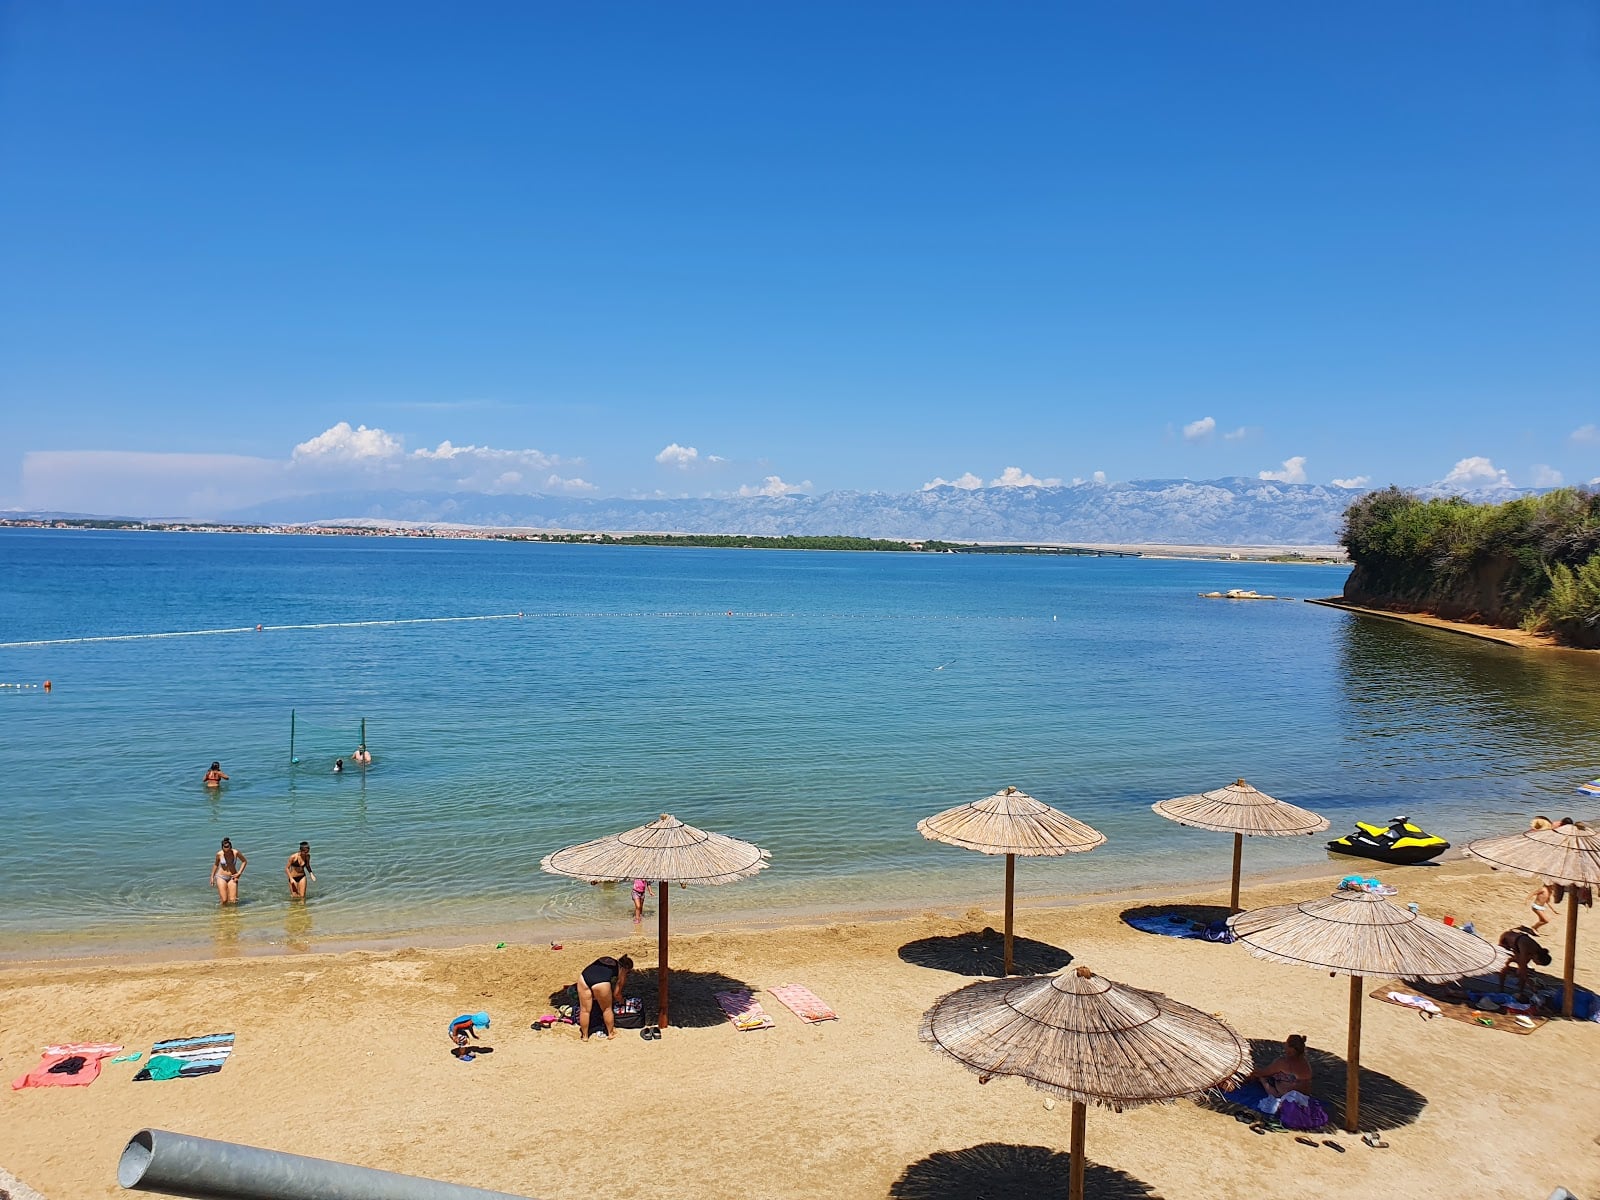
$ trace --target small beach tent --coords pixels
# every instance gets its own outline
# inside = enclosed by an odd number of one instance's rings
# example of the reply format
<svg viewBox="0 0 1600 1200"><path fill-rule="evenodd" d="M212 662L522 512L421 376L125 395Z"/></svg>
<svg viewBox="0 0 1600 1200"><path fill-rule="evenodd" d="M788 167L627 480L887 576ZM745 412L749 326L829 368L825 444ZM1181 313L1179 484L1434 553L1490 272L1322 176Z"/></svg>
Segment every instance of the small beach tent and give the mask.
<svg viewBox="0 0 1600 1200"><path fill-rule="evenodd" d="M668 951L670 883L721 885L745 878L767 867L770 853L750 843L690 826L667 814L640 827L556 851L541 861L541 870L593 883L647 879L658 883L658 1024L663 1031L668 1025L669 976Z"/></svg>
<svg viewBox="0 0 1600 1200"><path fill-rule="evenodd" d="M1589 825L1578 823L1550 828L1529 829L1515 834L1476 841L1466 847L1467 854L1523 875L1572 886L1600 889L1600 837ZM1569 894L1566 903L1565 960L1563 970L1563 1016L1573 1016L1575 989L1574 975L1577 935L1577 905Z"/></svg>
<svg viewBox="0 0 1600 1200"><path fill-rule="evenodd" d="M1013 964L1014 873L1016 856L1056 856L1092 850L1107 841L1104 834L1010 786L987 798L938 813L919 822L916 828L925 838L992 855L1006 855L1003 974L1010 975Z"/></svg>
<svg viewBox="0 0 1600 1200"><path fill-rule="evenodd" d="M1183 796L1155 803L1152 808L1157 814L1180 824L1211 831L1233 834L1234 843L1230 900L1230 913L1238 913L1243 836L1282 836L1317 833L1329 828L1329 821L1317 814L1271 797L1253 787L1240 778L1235 783L1213 791Z"/></svg>
<svg viewBox="0 0 1600 1200"><path fill-rule="evenodd" d="M995 1076L1018 1076L1037 1089L1071 1101L1070 1198L1080 1200L1084 1192L1086 1106L1093 1104L1120 1110L1202 1093L1225 1086L1250 1062L1247 1044L1226 1023L1163 995L1113 983L1080 966L1053 976L979 981L940 998L923 1016L918 1037L931 1048L979 1074L980 1084Z"/></svg>
<svg viewBox="0 0 1600 1200"><path fill-rule="evenodd" d="M1345 1130L1357 1133L1359 1117L1359 1069L1363 979L1370 976L1437 981L1457 980L1492 967L1501 959L1497 946L1479 937L1414 913L1380 895L1360 890L1339 889L1329 897L1239 913L1229 918L1229 926L1253 956L1270 961L1304 966L1350 977Z"/></svg>

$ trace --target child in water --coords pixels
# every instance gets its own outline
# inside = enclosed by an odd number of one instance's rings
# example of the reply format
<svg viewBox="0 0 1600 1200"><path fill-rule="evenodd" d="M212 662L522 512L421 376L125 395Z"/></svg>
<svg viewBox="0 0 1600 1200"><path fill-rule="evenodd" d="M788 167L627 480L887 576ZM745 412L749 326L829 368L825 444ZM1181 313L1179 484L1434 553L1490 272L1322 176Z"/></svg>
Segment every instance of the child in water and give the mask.
<svg viewBox="0 0 1600 1200"><path fill-rule="evenodd" d="M641 879L634 879L632 887L632 894L634 909L634 920L636 924L642 921L644 901L647 894L653 894L653 890L647 880Z"/></svg>

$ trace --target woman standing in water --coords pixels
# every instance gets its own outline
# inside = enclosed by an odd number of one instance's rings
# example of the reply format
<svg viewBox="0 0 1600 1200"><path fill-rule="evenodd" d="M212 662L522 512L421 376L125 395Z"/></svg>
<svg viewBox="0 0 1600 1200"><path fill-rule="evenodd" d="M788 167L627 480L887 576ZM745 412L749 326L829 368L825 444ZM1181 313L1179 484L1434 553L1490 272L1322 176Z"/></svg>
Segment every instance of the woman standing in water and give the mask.
<svg viewBox="0 0 1600 1200"><path fill-rule="evenodd" d="M234 849L230 838L224 837L221 841L221 847L213 859L210 882L215 886L219 896L219 903L223 905L236 904L238 900L238 882L247 864L246 856Z"/></svg>
<svg viewBox="0 0 1600 1200"><path fill-rule="evenodd" d="M291 898L306 899L308 881L315 881L315 876L311 869L311 849L308 842L302 840L297 851L290 855L286 863L286 870Z"/></svg>

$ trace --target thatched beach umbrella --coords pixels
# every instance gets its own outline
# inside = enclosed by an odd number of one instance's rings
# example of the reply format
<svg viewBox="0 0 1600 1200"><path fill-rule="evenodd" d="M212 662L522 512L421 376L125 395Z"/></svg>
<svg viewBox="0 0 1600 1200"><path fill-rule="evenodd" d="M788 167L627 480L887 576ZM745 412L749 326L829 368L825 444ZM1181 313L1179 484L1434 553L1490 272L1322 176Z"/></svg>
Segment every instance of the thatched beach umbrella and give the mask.
<svg viewBox="0 0 1600 1200"><path fill-rule="evenodd" d="M1241 778L1234 784L1208 792L1177 797L1152 804L1153 811L1180 824L1234 835L1230 912L1238 913L1243 836L1282 836L1317 833L1329 829L1329 821L1319 815L1260 792Z"/></svg>
<svg viewBox="0 0 1600 1200"><path fill-rule="evenodd" d="M1022 1077L1031 1086L1072 1102L1070 1195L1073 1200L1083 1197L1086 1105L1095 1104L1119 1110L1201 1093L1226 1085L1250 1058L1247 1044L1223 1022L1162 995L1110 982L1082 966L1055 976L979 981L942 997L922 1016L920 1040L979 1074L980 1084L997 1075Z"/></svg>
<svg viewBox="0 0 1600 1200"><path fill-rule="evenodd" d="M1600 836L1587 824L1577 823L1549 828L1530 829L1519 833L1472 842L1465 848L1468 854L1521 874L1563 884L1600 888ZM1567 905L1562 1013L1569 1018L1573 1013L1575 989L1574 974L1577 934L1577 905L1569 894Z"/></svg>
<svg viewBox="0 0 1600 1200"><path fill-rule="evenodd" d="M1253 956L1270 961L1306 966L1350 977L1347 1071L1346 1130L1356 1133L1359 1114L1359 1058L1364 977L1372 976L1439 981L1455 980L1488 969L1500 959L1495 945L1474 935L1414 913L1380 895L1364 891L1340 889L1327 898L1242 912L1229 918L1229 926Z"/></svg>
<svg viewBox="0 0 1600 1200"><path fill-rule="evenodd" d="M724 885L752 875L768 866L769 852L754 845L725 835L703 831L663 813L657 820L628 831L559 850L540 861L541 870L593 883L644 879L656 881L659 886L658 927L658 1024L664 1030L668 1023L668 943L670 883Z"/></svg>
<svg viewBox="0 0 1600 1200"><path fill-rule="evenodd" d="M1016 856L1056 856L1092 850L1107 840L1100 832L1010 786L987 798L938 813L919 822L916 828L925 838L992 855L1005 854L1006 868L1003 974L1010 975L1013 965L1014 872Z"/></svg>

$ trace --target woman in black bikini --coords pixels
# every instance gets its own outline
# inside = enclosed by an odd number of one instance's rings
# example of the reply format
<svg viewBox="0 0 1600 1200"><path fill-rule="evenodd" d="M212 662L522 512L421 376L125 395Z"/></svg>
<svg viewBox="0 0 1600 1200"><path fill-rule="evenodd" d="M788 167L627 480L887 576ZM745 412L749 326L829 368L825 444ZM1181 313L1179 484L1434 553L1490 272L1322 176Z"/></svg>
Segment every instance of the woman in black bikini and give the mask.
<svg viewBox="0 0 1600 1200"><path fill-rule="evenodd" d="M588 1040L592 1010L599 1005L608 1039L615 1039L614 1005L621 998L628 976L634 965L630 956L624 955L619 958L607 956L598 959L585 968L577 981L579 1002L578 1023L581 1040Z"/></svg>
<svg viewBox="0 0 1600 1200"><path fill-rule="evenodd" d="M306 899L307 880L315 881L315 876L311 869L311 850L308 842L302 840L297 851L289 856L286 865L286 873L289 883L290 894L292 898Z"/></svg>

